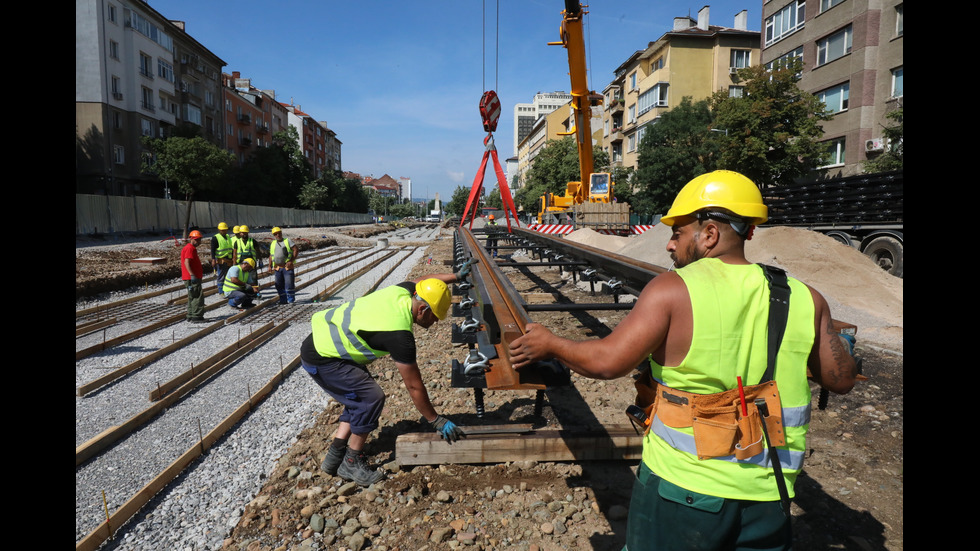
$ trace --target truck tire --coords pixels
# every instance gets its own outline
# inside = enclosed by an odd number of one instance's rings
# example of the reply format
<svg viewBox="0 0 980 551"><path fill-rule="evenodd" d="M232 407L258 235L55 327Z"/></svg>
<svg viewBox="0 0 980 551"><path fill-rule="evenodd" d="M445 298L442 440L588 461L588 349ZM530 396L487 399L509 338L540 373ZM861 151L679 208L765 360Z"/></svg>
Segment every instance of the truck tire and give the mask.
<svg viewBox="0 0 980 551"><path fill-rule="evenodd" d="M848 234L844 232L836 231L828 231L826 235L843 244L850 247L854 247L854 243L852 237Z"/></svg>
<svg viewBox="0 0 980 551"><path fill-rule="evenodd" d="M874 262L889 273L897 277L903 278L903 244L896 239L891 237L884 236L873 239L865 248L863 252Z"/></svg>

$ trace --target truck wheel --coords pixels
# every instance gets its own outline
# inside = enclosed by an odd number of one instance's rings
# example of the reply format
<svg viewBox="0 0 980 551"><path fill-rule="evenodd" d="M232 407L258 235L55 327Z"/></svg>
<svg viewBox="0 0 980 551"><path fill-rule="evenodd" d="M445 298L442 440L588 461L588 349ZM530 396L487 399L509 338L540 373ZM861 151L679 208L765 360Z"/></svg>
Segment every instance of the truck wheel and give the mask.
<svg viewBox="0 0 980 551"><path fill-rule="evenodd" d="M837 231L831 231L826 233L826 235L843 244L850 247L854 246L851 236L846 233Z"/></svg>
<svg viewBox="0 0 980 551"><path fill-rule="evenodd" d="M903 247L902 243L891 237L879 237L874 239L865 247L864 252L874 262L889 273L898 277L903 277Z"/></svg>

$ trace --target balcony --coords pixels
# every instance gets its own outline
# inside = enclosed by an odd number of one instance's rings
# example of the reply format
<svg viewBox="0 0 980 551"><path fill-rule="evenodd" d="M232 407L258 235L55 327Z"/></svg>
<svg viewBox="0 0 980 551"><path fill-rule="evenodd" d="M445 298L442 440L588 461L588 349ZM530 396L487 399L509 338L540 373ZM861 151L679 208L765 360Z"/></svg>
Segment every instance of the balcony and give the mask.
<svg viewBox="0 0 980 551"><path fill-rule="evenodd" d="M257 124L256 127L256 132L260 134L266 134L269 132L270 128L268 124Z"/></svg>
<svg viewBox="0 0 980 551"><path fill-rule="evenodd" d="M620 142L624 139L623 128L621 127L616 127L611 130L609 137L609 142Z"/></svg>
<svg viewBox="0 0 980 551"><path fill-rule="evenodd" d="M239 138L238 143L239 147L243 148L247 148L251 146L252 142L251 138L246 137L243 137Z"/></svg>
<svg viewBox="0 0 980 551"><path fill-rule="evenodd" d="M240 113L237 117L237 121L242 124L250 124L251 120L251 115L247 113Z"/></svg>

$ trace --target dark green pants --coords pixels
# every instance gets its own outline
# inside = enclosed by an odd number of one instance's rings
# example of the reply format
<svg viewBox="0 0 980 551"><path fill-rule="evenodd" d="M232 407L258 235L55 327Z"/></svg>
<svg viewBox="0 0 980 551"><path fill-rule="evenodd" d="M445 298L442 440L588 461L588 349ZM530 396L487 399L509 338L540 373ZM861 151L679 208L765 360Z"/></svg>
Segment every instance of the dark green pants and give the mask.
<svg viewBox="0 0 980 551"><path fill-rule="evenodd" d="M656 551L759 550L790 550L792 543L791 520L784 514L779 501L755 501L733 500L691 492L660 478L641 462L633 491L629 512L626 551Z"/></svg>
<svg viewBox="0 0 980 551"><path fill-rule="evenodd" d="M185 280L188 300L188 305L187 320L200 320L204 318L204 297L202 285L200 280L192 284L190 280Z"/></svg>

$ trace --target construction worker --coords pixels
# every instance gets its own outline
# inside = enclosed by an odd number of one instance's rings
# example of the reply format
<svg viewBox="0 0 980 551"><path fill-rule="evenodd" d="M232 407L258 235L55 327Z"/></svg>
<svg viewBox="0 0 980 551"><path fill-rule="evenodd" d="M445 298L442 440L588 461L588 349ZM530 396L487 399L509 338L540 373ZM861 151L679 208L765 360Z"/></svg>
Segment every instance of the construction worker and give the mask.
<svg viewBox="0 0 980 551"><path fill-rule="evenodd" d="M253 301L258 295L257 279L255 269L256 264L254 258L246 258L238 264L231 267L225 277L222 294L228 298L228 305L233 308L240 309L248 308L254 305Z"/></svg>
<svg viewBox="0 0 980 551"><path fill-rule="evenodd" d="M180 257L181 271L181 276L186 286L188 302L188 308L186 320L193 323L204 322L204 298L202 286L203 272L203 267L197 250L202 238L201 231L194 230L189 233L189 242L182 248Z"/></svg>
<svg viewBox="0 0 980 551"><path fill-rule="evenodd" d="M278 304L294 303L295 299L295 278L294 265L297 255L297 247L289 242L288 238L284 239L281 228L275 226L271 231L274 238L270 245L269 258L269 271L275 275L275 285L279 298Z"/></svg>
<svg viewBox="0 0 980 551"><path fill-rule="evenodd" d="M639 366L637 404L645 409L648 425L629 512L626 549L789 549L792 543L789 501L804 459L811 398L806 369L820 386L842 395L853 388L857 369L849 346L833 328L828 303L819 292L777 270L748 262L743 248L755 225L766 222L768 212L758 188L747 177L732 171L716 171L695 178L680 191L662 222L674 230L666 247L678 269L658 276L645 287L629 315L606 338L577 342L560 338L535 323L510 346L512 364L518 370L540 359L555 358L584 377L603 379L623 378ZM767 337L782 335L781 341Z"/></svg>
<svg viewBox="0 0 980 551"><path fill-rule="evenodd" d="M235 244L234 264L240 264L244 259L248 258L257 259L258 255L254 240L249 235L249 227L242 224L239 228L239 238Z"/></svg>
<svg viewBox="0 0 980 551"><path fill-rule="evenodd" d="M218 233L213 236L211 240L211 263L215 272L217 288L220 293L223 288L224 277L228 270L233 264L234 249L233 246L233 236L228 235L229 226L224 222L218 223Z"/></svg>
<svg viewBox="0 0 980 551"><path fill-rule="evenodd" d="M449 443L457 440L464 434L452 421L437 413L431 403L417 364L413 324L426 328L447 317L451 301L448 284L462 280L470 273L470 264L466 262L456 274L436 274L423 279L402 283L379 290L355 300L316 314L312 317L312 333L301 345L301 364L319 386L345 408L339 420L340 424L320 468L325 472L366 487L382 479L385 471L370 468L363 452L366 439L379 425L379 420L385 401L384 393L367 369L367 364L390 353L415 406L428 423Z"/></svg>
<svg viewBox="0 0 980 551"><path fill-rule="evenodd" d="M488 216L488 220L487 224L489 228L488 247L492 248L492 257L497 257L498 253L497 249L498 241L495 237L495 235L497 224L494 213Z"/></svg>

